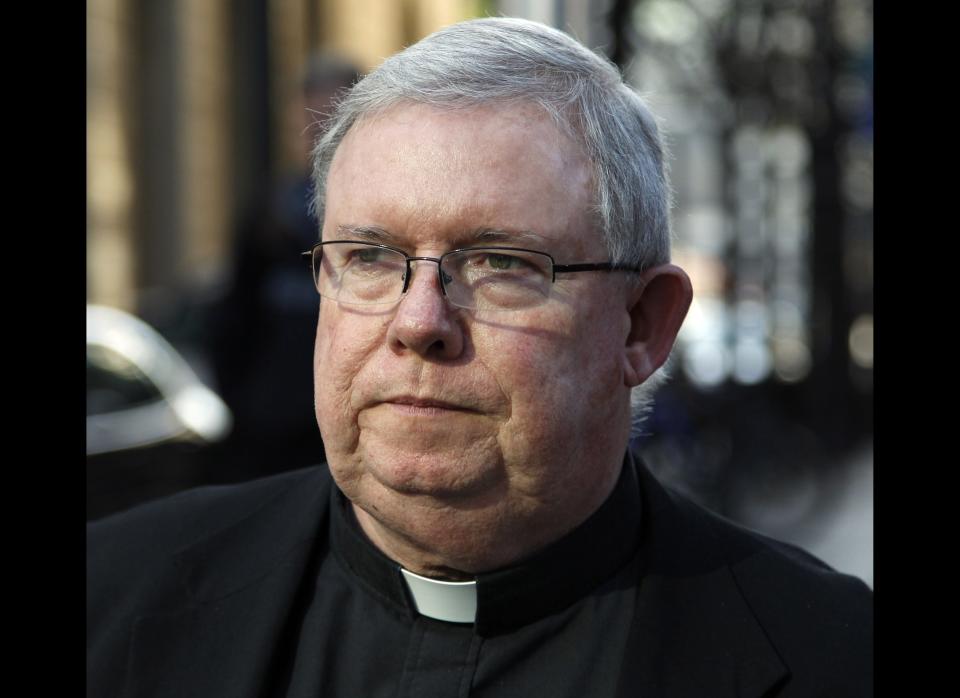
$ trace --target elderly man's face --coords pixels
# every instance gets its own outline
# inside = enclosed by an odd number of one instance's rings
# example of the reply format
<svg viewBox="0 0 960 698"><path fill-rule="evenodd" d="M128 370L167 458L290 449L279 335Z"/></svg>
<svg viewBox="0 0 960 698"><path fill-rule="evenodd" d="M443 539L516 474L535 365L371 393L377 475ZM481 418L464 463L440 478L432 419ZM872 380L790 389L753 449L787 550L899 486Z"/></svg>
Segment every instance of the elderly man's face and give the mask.
<svg viewBox="0 0 960 698"><path fill-rule="evenodd" d="M476 571L509 562L580 524L609 492L618 473L629 428L629 389L624 349L630 329L630 289L623 275L599 272L559 275L546 304L516 312L472 311L453 307L442 297L435 263L419 262L403 300L388 308L352 308L321 300L316 349L316 410L332 474L354 505L362 527L382 549L413 560L425 573L454 569ZM455 248L495 244L540 250L552 254L559 264L609 258L590 215L591 168L579 148L556 128L545 114L533 106L446 111L423 106L402 106L352 128L337 151L328 182L323 240L377 238L412 255L437 257ZM501 237L489 243L491 230Z"/></svg>

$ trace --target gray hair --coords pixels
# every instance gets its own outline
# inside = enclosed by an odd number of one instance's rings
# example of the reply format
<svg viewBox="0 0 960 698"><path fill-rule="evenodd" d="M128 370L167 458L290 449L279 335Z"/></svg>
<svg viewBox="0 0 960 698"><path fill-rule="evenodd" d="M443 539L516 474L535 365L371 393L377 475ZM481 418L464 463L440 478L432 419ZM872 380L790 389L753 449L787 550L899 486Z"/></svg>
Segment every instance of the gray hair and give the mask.
<svg viewBox="0 0 960 698"><path fill-rule="evenodd" d="M453 24L438 31L384 61L341 98L328 124L328 130L314 149L314 215L323 224L326 178L335 153L351 126L401 103L418 103L443 108L466 108L492 103L535 103L544 109L561 129L581 143L594 168L593 209L611 260L646 268L670 261L670 189L665 164L665 148L655 118L638 94L624 83L616 66L559 30L531 21L513 18L484 18ZM649 380L632 396L636 420L647 407L656 380Z"/></svg>

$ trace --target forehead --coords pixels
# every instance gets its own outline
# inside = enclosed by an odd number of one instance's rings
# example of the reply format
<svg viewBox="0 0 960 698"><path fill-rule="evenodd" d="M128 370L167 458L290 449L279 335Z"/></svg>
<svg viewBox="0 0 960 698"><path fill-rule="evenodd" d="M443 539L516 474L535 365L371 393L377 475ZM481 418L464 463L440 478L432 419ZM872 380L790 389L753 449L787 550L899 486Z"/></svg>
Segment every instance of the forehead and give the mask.
<svg viewBox="0 0 960 698"><path fill-rule="evenodd" d="M562 132L542 109L530 104L449 110L419 105L397 106L352 127L334 156L327 182L324 239L337 238L340 226L375 226L386 230L405 244L450 246L477 229L523 231L528 239L542 238L545 247L551 245L573 253L594 250L601 243L591 216L592 167L579 145Z"/></svg>

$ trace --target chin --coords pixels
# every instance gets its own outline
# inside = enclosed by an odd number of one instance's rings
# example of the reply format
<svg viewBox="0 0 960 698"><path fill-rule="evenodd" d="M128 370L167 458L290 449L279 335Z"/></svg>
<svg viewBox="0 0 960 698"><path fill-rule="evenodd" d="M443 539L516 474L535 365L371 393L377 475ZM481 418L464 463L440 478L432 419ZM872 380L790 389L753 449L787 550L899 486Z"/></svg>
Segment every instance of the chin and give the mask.
<svg viewBox="0 0 960 698"><path fill-rule="evenodd" d="M383 488L379 483L361 483L353 494L347 494L357 509L362 510L375 528L361 522L361 526L374 543L390 557L418 573L442 577L444 571L454 570L471 573L492 569L503 562L498 556L510 555L509 543L505 543L502 529L507 507L505 491L490 492L483 496L470 499L444 498L440 499L430 496L407 495Z"/></svg>
<svg viewBox="0 0 960 698"><path fill-rule="evenodd" d="M359 469L385 491L399 497L428 497L452 505L458 502L472 501L476 503L501 493L507 482L506 474L499 458L492 458L485 448L475 445L467 445L424 452L394 448L375 448L376 444L365 444L358 461Z"/></svg>

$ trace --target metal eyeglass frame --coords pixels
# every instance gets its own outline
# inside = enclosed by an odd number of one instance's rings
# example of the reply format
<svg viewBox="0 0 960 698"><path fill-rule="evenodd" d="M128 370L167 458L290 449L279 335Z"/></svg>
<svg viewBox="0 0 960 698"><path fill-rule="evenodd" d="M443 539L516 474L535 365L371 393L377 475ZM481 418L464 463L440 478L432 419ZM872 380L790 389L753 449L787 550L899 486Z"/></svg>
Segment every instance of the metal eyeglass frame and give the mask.
<svg viewBox="0 0 960 698"><path fill-rule="evenodd" d="M442 271L442 262L446 257L458 253L477 251L487 251L522 252L540 255L549 258L551 265L551 284L556 282L556 273L571 273L593 271L616 271L643 272L643 268L610 262L557 264L551 254L542 251L523 248L496 246L490 246L459 248L446 252L439 257L417 256L410 256L403 250L391 246L360 240L333 240L319 242L313 245L310 250L301 253L310 263L311 273L318 288L318 280L313 261L316 250L326 245L347 243L361 245L388 250L403 255L406 265L403 287L400 296L402 297L408 289L411 277L411 261L427 261L436 263L442 296L447 297L444 275Z"/></svg>

